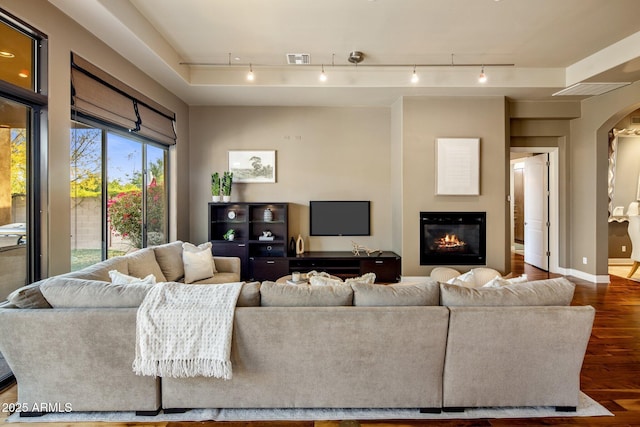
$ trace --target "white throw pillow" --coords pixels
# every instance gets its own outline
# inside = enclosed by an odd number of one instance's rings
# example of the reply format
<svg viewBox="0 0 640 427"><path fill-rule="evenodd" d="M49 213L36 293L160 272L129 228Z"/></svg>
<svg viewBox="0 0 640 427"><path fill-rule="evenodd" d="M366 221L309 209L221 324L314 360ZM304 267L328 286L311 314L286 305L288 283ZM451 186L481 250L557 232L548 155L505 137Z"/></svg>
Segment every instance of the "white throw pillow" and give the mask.
<svg viewBox="0 0 640 427"><path fill-rule="evenodd" d="M185 273L184 282L187 284L212 277L214 274L214 263L211 250L211 243L207 242L197 246L190 243L183 243L183 254L182 254Z"/></svg>
<svg viewBox="0 0 640 427"><path fill-rule="evenodd" d="M375 284L376 274L372 272L370 272L361 276L352 278L345 279L345 283L349 284L354 283Z"/></svg>
<svg viewBox="0 0 640 427"><path fill-rule="evenodd" d="M471 270L461 275L456 277L455 277L447 281L446 283L470 288L475 288L476 286L473 270Z"/></svg>
<svg viewBox="0 0 640 427"><path fill-rule="evenodd" d="M521 276L507 279L502 278L501 276L497 276L481 287L485 288L497 288L513 284L519 283L523 283L528 281L526 273Z"/></svg>
<svg viewBox="0 0 640 427"><path fill-rule="evenodd" d="M143 278L139 278L121 273L116 270L110 270L108 273L112 284L118 285L139 284L156 284L156 278L152 273Z"/></svg>
<svg viewBox="0 0 640 427"><path fill-rule="evenodd" d="M346 285L341 279L337 278L326 277L317 275L314 275L309 278L309 284L312 286L335 286Z"/></svg>

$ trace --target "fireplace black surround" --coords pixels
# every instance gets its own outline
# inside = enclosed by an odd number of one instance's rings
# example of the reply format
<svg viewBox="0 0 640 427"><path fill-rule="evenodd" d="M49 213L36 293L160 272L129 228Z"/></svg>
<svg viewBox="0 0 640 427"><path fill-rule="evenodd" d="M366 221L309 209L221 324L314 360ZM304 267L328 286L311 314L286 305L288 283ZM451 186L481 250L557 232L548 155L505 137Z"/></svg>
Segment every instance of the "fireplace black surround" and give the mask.
<svg viewBox="0 0 640 427"><path fill-rule="evenodd" d="M420 212L420 265L486 265L486 212Z"/></svg>

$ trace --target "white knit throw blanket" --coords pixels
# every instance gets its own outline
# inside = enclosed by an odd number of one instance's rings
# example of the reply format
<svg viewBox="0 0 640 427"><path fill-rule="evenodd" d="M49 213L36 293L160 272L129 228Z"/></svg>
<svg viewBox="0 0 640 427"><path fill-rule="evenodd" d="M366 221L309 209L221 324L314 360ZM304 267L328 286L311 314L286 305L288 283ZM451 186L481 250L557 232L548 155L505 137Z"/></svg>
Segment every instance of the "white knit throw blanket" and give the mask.
<svg viewBox="0 0 640 427"><path fill-rule="evenodd" d="M136 356L132 367L137 375L168 377L187 377L200 376L222 378L227 380L232 378L232 367L230 359L233 319L236 304L243 282L218 285L187 285L169 282L156 284L147 294L137 312L136 341Z"/></svg>

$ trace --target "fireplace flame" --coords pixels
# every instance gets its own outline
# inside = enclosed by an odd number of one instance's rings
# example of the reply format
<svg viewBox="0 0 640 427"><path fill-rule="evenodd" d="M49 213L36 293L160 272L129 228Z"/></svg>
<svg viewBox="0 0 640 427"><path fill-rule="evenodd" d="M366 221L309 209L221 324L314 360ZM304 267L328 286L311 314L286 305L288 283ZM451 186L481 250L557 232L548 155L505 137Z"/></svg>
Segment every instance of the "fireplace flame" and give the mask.
<svg viewBox="0 0 640 427"><path fill-rule="evenodd" d="M458 248L462 247L466 245L466 243L458 238L455 234L447 234L443 237L442 237L436 241L438 248L446 249L453 248Z"/></svg>

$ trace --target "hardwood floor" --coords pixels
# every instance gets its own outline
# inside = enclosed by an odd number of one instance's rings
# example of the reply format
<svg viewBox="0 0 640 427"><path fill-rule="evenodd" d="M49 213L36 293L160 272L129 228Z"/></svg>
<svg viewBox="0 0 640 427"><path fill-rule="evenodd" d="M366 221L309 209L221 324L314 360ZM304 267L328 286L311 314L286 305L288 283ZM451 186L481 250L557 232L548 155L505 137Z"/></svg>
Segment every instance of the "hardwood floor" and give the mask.
<svg viewBox="0 0 640 427"><path fill-rule="evenodd" d="M227 427L271 427L276 426L299 427L346 427L369 426L373 427L426 426L523 426L546 425L562 426L569 425L598 426L640 426L640 283L611 275L611 283L598 285L571 278L577 284L573 305L593 305L597 311L592 334L583 366L581 378L581 390L613 412L616 417L561 417L538 419L491 419L436 421L343 421L287 422L163 423L145 424L166 427L205 425L223 425ZM530 280L557 276L548 274L524 263L521 255L513 255L512 268L514 274L527 273ZM13 386L0 394L0 402L15 402L17 398L17 387ZM0 413L0 424L16 426L61 426L66 424L39 424L5 423L6 413ZM135 424L100 423L100 427L122 427Z"/></svg>

